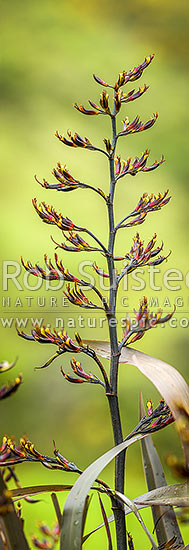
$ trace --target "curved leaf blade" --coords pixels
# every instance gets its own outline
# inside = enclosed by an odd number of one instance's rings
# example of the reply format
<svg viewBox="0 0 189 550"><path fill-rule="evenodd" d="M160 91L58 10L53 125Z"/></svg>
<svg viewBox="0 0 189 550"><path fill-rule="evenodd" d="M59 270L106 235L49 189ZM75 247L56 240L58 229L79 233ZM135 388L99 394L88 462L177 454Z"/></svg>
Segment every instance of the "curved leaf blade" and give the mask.
<svg viewBox="0 0 189 550"><path fill-rule="evenodd" d="M149 435L148 437L141 441L141 447L144 470L148 489L150 491L156 488L164 486L167 487L166 481L162 466L151 436ZM172 507L165 507L158 505L152 505L152 512L154 524L158 542L160 545L176 536L177 544L182 545L184 544L174 511ZM146 413L143 404L142 395L140 395L140 418Z"/></svg>
<svg viewBox="0 0 189 550"><path fill-rule="evenodd" d="M152 545L152 549L153 548L156 550L158 550L158 548L154 540L143 521L137 508L134 502L127 497L123 494L119 492L116 491L116 494L120 500L130 508L130 509L134 514L139 522L141 526L145 532Z"/></svg>
<svg viewBox="0 0 189 550"><path fill-rule="evenodd" d="M73 485L65 485L60 484L56 485L52 484L48 485L49 484L45 485L40 485L24 487L16 489L13 489L9 492L11 492L11 496L14 501L23 499L27 496L37 495L41 493L49 493L47 492L54 493L64 491L69 491L72 489Z"/></svg>
<svg viewBox="0 0 189 550"><path fill-rule="evenodd" d="M185 456L186 468L189 468L189 447L188 443L189 437L189 387L180 373L173 367L169 364L165 362L134 349L124 346L121 350L120 363L130 363L128 364L135 366L153 383L160 393L169 407L175 417L177 428L181 438ZM84 343L95 350L96 354L109 360L111 356L110 346L109 342L101 341L85 340Z"/></svg>
<svg viewBox="0 0 189 550"><path fill-rule="evenodd" d="M52 494L51 492L51 497L54 507L58 523L60 529L61 525L61 512L58 499L56 494L54 491Z"/></svg>
<svg viewBox="0 0 189 550"><path fill-rule="evenodd" d="M103 518L104 519L104 523L106 530L108 541L108 550L113 550L113 548L112 543L110 530L108 520L103 503L101 498L99 494L98 495L99 501Z"/></svg>
<svg viewBox="0 0 189 550"><path fill-rule="evenodd" d="M176 484L168 486L163 486L156 489L150 491L132 500L136 506L138 510L154 505L175 506L179 507L184 506L189 506L189 499L188 486L185 482L185 484ZM94 533L103 527L104 527L104 523L102 523L89 533L84 536L83 543ZM127 506L124 507L125 515L131 514L131 509ZM108 519L108 523L114 522L114 515L112 514Z"/></svg>
<svg viewBox="0 0 189 550"><path fill-rule="evenodd" d="M175 417L178 423L184 411L189 423L189 388L186 382L180 373L173 367L167 363L137 350L127 347L123 347L121 351L120 363L127 363L137 367L156 387L168 405ZM96 354L109 360L111 356L110 344L105 341L101 341L85 340L84 343L95 350Z"/></svg>
<svg viewBox="0 0 189 550"><path fill-rule="evenodd" d="M67 498L64 508L62 519L62 524L60 540L60 550L80 550L82 542L82 521L86 498L90 489L102 470L123 450L125 449L135 442L145 437L144 434L138 434L131 439L124 442L111 449L101 456L86 469L77 480Z"/></svg>

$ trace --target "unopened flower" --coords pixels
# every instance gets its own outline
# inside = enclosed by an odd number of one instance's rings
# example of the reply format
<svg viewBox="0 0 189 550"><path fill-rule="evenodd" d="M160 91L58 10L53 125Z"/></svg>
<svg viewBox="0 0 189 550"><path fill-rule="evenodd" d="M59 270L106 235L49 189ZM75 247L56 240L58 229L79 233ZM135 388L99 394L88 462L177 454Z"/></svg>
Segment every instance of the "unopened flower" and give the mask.
<svg viewBox="0 0 189 550"><path fill-rule="evenodd" d="M52 173L53 175L57 181L57 183L52 184L48 183L46 179L43 179L43 181L40 181L35 175L35 179L43 188L52 190L54 189L58 191L69 192L78 189L91 189L105 198L105 196L104 192L100 189L87 184L75 179L68 171L65 165L64 167L60 162L58 162L57 167L53 169Z"/></svg>
<svg viewBox="0 0 189 550"><path fill-rule="evenodd" d="M37 369L45 368L51 364L55 359L61 355L66 352L77 353L83 352L89 356L95 359L102 372L103 376L105 376L105 381L107 382L106 378L106 374L93 349L84 343L81 338L77 332L75 334L75 340L73 340L68 336L66 331L64 330L57 332L55 328L52 332L48 327L42 326L43 327L36 326L31 332L31 334L27 334L17 329L18 335L27 340L32 341L36 341L43 344L52 344L56 345L58 349L54 355L50 358L49 358L47 362L41 366L35 367Z"/></svg>
<svg viewBox="0 0 189 550"><path fill-rule="evenodd" d="M37 548L43 550L53 550L54 548L54 543L45 539L43 540L42 541L35 536L32 536L31 538L32 542L36 549Z"/></svg>
<svg viewBox="0 0 189 550"><path fill-rule="evenodd" d="M22 374L19 374L16 378L14 382L9 384L5 384L1 387L0 388L0 400L2 400L8 397L17 391L22 382Z"/></svg>
<svg viewBox="0 0 189 550"><path fill-rule="evenodd" d="M89 110L91 109L86 109L83 105L79 105L76 103L75 102L74 106L76 109L77 110L83 114L93 116L93 115L97 115L103 112L99 109Z"/></svg>
<svg viewBox="0 0 189 550"><path fill-rule="evenodd" d="M72 351L77 352L81 351L81 348L77 346L67 334L65 330L57 332L54 328L53 332L47 327L43 326L43 327L36 326L32 331L32 335L28 335L21 331L17 330L18 334L25 339L33 341L37 341L41 343L52 343L56 345L63 351Z"/></svg>
<svg viewBox="0 0 189 550"><path fill-rule="evenodd" d="M115 114L118 114L120 110L122 101L122 92L118 92L120 91L116 92L115 93L114 98Z"/></svg>
<svg viewBox="0 0 189 550"><path fill-rule="evenodd" d="M86 185L79 181L74 178L68 171L65 166L63 166L58 161L57 165L57 169L56 167L52 172L57 181L57 183L53 184L49 184L44 178L43 182L41 182L35 177L36 181L43 187L47 189L55 189L59 191L71 191L78 188L86 187Z"/></svg>
<svg viewBox="0 0 189 550"><path fill-rule="evenodd" d="M149 401L148 401L146 406L147 408L147 412L148 416L151 416L153 412L153 405L151 400Z"/></svg>
<svg viewBox="0 0 189 550"><path fill-rule="evenodd" d="M144 85L143 87L139 87L138 91L135 92L135 89L132 90L126 94L125 95L122 91L121 94L121 103L127 103L136 99L140 97L148 90L149 86Z"/></svg>
<svg viewBox="0 0 189 550"><path fill-rule="evenodd" d="M146 193L143 194L134 210L128 215L116 226L116 231L118 228L129 227L140 224L144 222L147 215L150 212L159 210L169 202L171 197L168 197L168 189L162 194L161 192L157 195L152 194L150 196ZM127 222L131 217L133 220Z"/></svg>
<svg viewBox="0 0 189 550"><path fill-rule="evenodd" d="M105 387L105 384L96 376L90 373L88 374L85 372L80 363L81 362L77 362L73 357L71 362L70 360L71 367L74 372L77 376L77 377L70 376L70 375L65 373L63 369L61 367L61 371L65 379L69 381L70 382L80 384L86 382L95 384L99 384Z"/></svg>
<svg viewBox="0 0 189 550"><path fill-rule="evenodd" d="M93 77L96 82L101 85L105 87L113 88L114 87L110 85L96 75L94 74L93 73Z"/></svg>
<svg viewBox="0 0 189 550"><path fill-rule="evenodd" d="M53 530L46 524L39 522L38 527L42 533L46 535L47 536L52 537Z"/></svg>
<svg viewBox="0 0 189 550"><path fill-rule="evenodd" d="M133 212L137 212L138 213L142 211L143 212L156 211L160 209L168 203L171 197L167 197L168 193L169 190L167 190L163 193L164 194L160 193L158 195L154 195L153 192L150 196L146 193L144 193Z"/></svg>
<svg viewBox="0 0 189 550"><path fill-rule="evenodd" d="M72 135L70 131L67 132L69 139L66 138L65 135L60 135L57 130L55 134L58 139L66 145L72 147L76 147L85 148L91 150L96 150L95 146L93 146L89 139L85 137L86 138L82 138L78 133L74 133L74 135Z"/></svg>
<svg viewBox="0 0 189 550"><path fill-rule="evenodd" d="M31 538L33 543L36 548L39 548L49 550L53 550L55 549L55 545L58 543L60 534L60 529L58 524L54 524L56 525L54 527L50 527L46 524L41 522L38 522L38 528L40 532L41 535L41 533L47 537L48 537L48 539L46 538L41 541L40 539L33 535Z"/></svg>
<svg viewBox="0 0 189 550"><path fill-rule="evenodd" d="M8 466L27 461L32 462L38 462L48 468L52 469L56 469L81 473L81 470L72 462L70 462L61 455L57 457L56 451L55 447L54 450L55 458L50 457L39 452L31 441L25 437L21 438L18 446L16 446L14 439L6 437L6 448L9 452L8 457L3 459L4 460L0 460L0 466ZM60 461L60 456L62 457Z"/></svg>
<svg viewBox="0 0 189 550"><path fill-rule="evenodd" d="M134 435L138 433L145 434L151 434L162 429L175 421L175 419L171 411L165 401L161 400L159 405L154 409L151 400L150 403L150 415L147 407L147 416L145 415L142 417L139 423L131 433L126 438L126 440L130 439Z"/></svg>
<svg viewBox="0 0 189 550"><path fill-rule="evenodd" d="M57 460L66 470L71 471L76 471L80 473L82 471L78 470L78 469L73 462L69 462L57 449L55 443L55 441L53 441L54 449L54 454Z"/></svg>
<svg viewBox="0 0 189 550"><path fill-rule="evenodd" d="M73 229L82 230L82 229L77 226L68 218L63 217L61 213L58 214L55 209L51 206L46 205L45 201L43 202L38 205L35 197L32 201L34 207L39 216L42 220L44 222L48 224L57 225L61 230L68 231Z"/></svg>
<svg viewBox="0 0 189 550"><path fill-rule="evenodd" d="M122 227L131 227L133 226L142 224L145 220L147 213L147 212L143 211L145 212L141 211L143 212L140 212L138 216L137 216L132 220L123 225L119 226ZM131 217L132 216L128 216L127 218Z"/></svg>
<svg viewBox="0 0 189 550"><path fill-rule="evenodd" d="M125 161L121 162L120 156L117 156L115 160L115 165L116 181L127 174L134 176L139 172L141 171L145 172L149 172L155 169L161 165L164 161L164 157L162 155L162 159L159 162L155 161L152 165L148 166L146 166L147 160L149 156L150 152L147 148L140 158L136 157L135 158L132 163L130 157Z"/></svg>
<svg viewBox="0 0 189 550"><path fill-rule="evenodd" d="M73 232L74 231L70 231L65 235L63 231L63 234L66 240L72 244L72 246L67 245L66 243L60 243L62 244L57 243L52 237L53 242L56 244L56 248L60 248L67 251L76 252L86 251L90 252L93 251L97 251L100 249L92 246L88 243L78 234Z"/></svg>
<svg viewBox="0 0 189 550"><path fill-rule="evenodd" d="M106 147L106 149L109 155L111 152L112 150L113 152L113 148L111 143L109 139L110 138L106 139L108 138L104 138L104 142Z"/></svg>
<svg viewBox="0 0 189 550"><path fill-rule="evenodd" d="M1 362L0 365L0 373L6 372L7 371L14 367L17 361L17 358L14 362L10 363L7 361L6 360Z"/></svg>
<svg viewBox="0 0 189 550"><path fill-rule="evenodd" d="M158 117L158 113L157 112L153 114L153 115L146 123L142 123L140 120L139 116L136 116L134 120L130 123L128 117L124 120L123 125L123 129L122 131L118 133L118 137L127 135L143 131L152 127L156 121Z"/></svg>
<svg viewBox="0 0 189 550"><path fill-rule="evenodd" d="M123 72L119 74L118 80L115 84L114 88L117 90L128 82L130 81L131 82L136 80L140 78L145 68L149 66L154 57L154 55L150 55L152 56L145 57L145 59L141 64L129 71L128 72L124 71Z"/></svg>
<svg viewBox="0 0 189 550"><path fill-rule="evenodd" d="M89 300L78 286L76 282L74 288L71 288L69 283L67 286L67 290L63 291L68 300L73 304L83 308L94 309L100 309L104 310L104 308L100 306L98 306Z"/></svg>
<svg viewBox="0 0 189 550"><path fill-rule="evenodd" d="M17 507L16 514L17 516L21 521L22 517L21 518L22 511L22 507L21 502L19 502L17 503Z"/></svg>
<svg viewBox="0 0 189 550"><path fill-rule="evenodd" d="M36 264L34 266L29 262L24 262L23 258L21 256L21 261L24 268L31 274L46 280L62 280L60 279L70 282L81 282L80 279L79 279L70 273L69 273L68 269L63 267L62 261L58 259L58 256L55 252L55 257L56 265L57 269L54 267L51 261L47 259L47 255L45 253L44 258L45 262L47 269L48 270L44 270L40 265Z"/></svg>
<svg viewBox="0 0 189 550"><path fill-rule="evenodd" d="M46 535L49 536L58 541L58 540L60 533L60 528L58 524L56 523L52 528L50 527L46 524L39 522L38 525L39 530Z"/></svg>
<svg viewBox="0 0 189 550"><path fill-rule="evenodd" d="M127 533L128 543L129 550L134 550L133 538L129 532Z"/></svg>
<svg viewBox="0 0 189 550"><path fill-rule="evenodd" d="M142 63L135 67L131 70L127 72L128 71L123 71L123 72L119 74L118 79L113 87L112 85L111 85L94 74L93 75L94 78L97 83L105 87L113 88L117 91L120 87L124 86L127 82L131 81L131 82L136 80L140 78L145 68L149 66L154 57L154 55L150 55L152 56L147 56Z"/></svg>
<svg viewBox="0 0 189 550"><path fill-rule="evenodd" d="M93 266L93 268L97 274L105 278L109 278L109 274L105 272L104 271L104 270L98 267L96 263L97 262L94 262L92 268Z"/></svg>
<svg viewBox="0 0 189 550"><path fill-rule="evenodd" d="M154 248L156 243L156 239L157 235L155 234L145 247L143 243L140 239L139 233L137 232L133 240L133 244L131 248L129 253L125 254L125 257L121 257L115 258L120 260L125 258L129 261L125 266L120 276L117 277L119 281L127 272L127 274L131 272L140 266L147 265L156 265L160 264L167 259L171 252L166 256L160 256L154 260L152 258L156 257L161 251L163 247L163 242L160 247Z"/></svg>
<svg viewBox="0 0 189 550"><path fill-rule="evenodd" d="M125 327L123 335L122 344L124 345L128 345L142 338L147 330L154 328L157 324L162 324L169 321L174 313L175 307L172 313L165 315L167 316L162 317L162 310L158 310L156 314L149 312L147 299L145 296L141 301L139 311L134 310L136 317L136 322L133 327L131 320L129 316L126 317L125 322Z"/></svg>
<svg viewBox="0 0 189 550"><path fill-rule="evenodd" d="M100 98L100 104L102 108L107 114L111 114L109 107L108 101L109 97L106 91L103 91Z"/></svg>
<svg viewBox="0 0 189 550"><path fill-rule="evenodd" d="M93 110L86 109L83 105L77 105L77 102L74 106L78 111L86 115L95 115L102 114L112 116L111 113L108 102L109 97L106 91L103 91L100 97L100 107L96 104L93 102L89 100L89 104L93 107Z"/></svg>

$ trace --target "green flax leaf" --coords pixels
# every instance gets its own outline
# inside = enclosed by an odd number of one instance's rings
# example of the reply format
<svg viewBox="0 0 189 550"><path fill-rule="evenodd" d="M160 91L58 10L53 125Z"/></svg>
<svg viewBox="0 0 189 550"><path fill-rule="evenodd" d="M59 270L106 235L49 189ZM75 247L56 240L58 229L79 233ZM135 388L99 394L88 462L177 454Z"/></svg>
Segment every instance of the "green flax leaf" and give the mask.
<svg viewBox="0 0 189 550"><path fill-rule="evenodd" d="M116 494L121 501L129 507L136 517L151 543L153 549L158 550L158 546L156 544L154 540L143 521L137 508L134 502L127 497L123 494L119 492L116 491Z"/></svg>
<svg viewBox="0 0 189 550"><path fill-rule="evenodd" d="M187 482L183 484L176 484L167 486L163 486L156 489L150 491L132 500L136 506L138 510L151 506L157 505L162 506L171 506L169 505L180 507L185 506L189 506L189 498L188 487ZM83 542L84 542L94 533L105 526L103 522L92 531L85 535ZM129 515L132 511L128 506L124 506L125 515ZM108 519L108 523L114 522L114 515L112 514Z"/></svg>
<svg viewBox="0 0 189 550"><path fill-rule="evenodd" d="M108 550L113 550L111 535L109 525L108 520L104 506L101 498L99 494L98 495L99 501L103 518L104 519L104 523L106 530L108 541Z"/></svg>
<svg viewBox="0 0 189 550"><path fill-rule="evenodd" d="M37 495L41 493L49 493L47 492L54 493L64 491L69 491L71 490L73 486L71 485L65 485L59 484L57 485L53 484L47 485L49 484L45 485L42 485L30 486L11 490L11 496L14 501L23 499L27 496Z"/></svg>
<svg viewBox="0 0 189 550"><path fill-rule="evenodd" d="M58 499L55 492L51 493L51 496L55 511L56 514L59 527L60 529L61 525L61 513L59 504Z"/></svg>
<svg viewBox="0 0 189 550"><path fill-rule="evenodd" d="M144 469L147 485L149 491L163 486L167 487L166 481L162 466L151 436L149 436L141 441L141 446ZM172 539L172 537L176 536L177 544L183 545L183 541L173 508L170 506L165 507L158 505L152 507L153 520L159 545ZM140 395L140 419L146 413L143 404L142 395Z"/></svg>
<svg viewBox="0 0 189 550"><path fill-rule="evenodd" d="M82 543L82 534L83 514L88 493L99 474L120 452L128 447L135 442L138 441L145 436L141 434L136 434L132 439L125 441L108 451L94 462L83 472L74 485L67 498L64 508L62 519L62 524L60 540L60 550L80 550Z"/></svg>

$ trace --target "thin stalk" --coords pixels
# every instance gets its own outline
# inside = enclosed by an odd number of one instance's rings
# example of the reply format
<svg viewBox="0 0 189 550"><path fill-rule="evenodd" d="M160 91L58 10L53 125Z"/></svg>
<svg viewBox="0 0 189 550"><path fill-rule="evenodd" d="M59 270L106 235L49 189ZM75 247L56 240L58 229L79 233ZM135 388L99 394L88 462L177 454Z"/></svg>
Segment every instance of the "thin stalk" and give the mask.
<svg viewBox="0 0 189 550"><path fill-rule="evenodd" d="M114 160L116 137L116 120L113 114L112 121L112 129L113 137L112 144L113 150L109 157L110 175L110 192L108 201L109 233L108 254L107 259L110 282L109 307L109 313L108 318L111 352L110 383L111 391L107 395L109 403L110 412L115 445L117 445L123 441L123 438L117 390L118 380L118 369L120 352L118 346L116 322L116 308L117 286L115 267L113 256L115 237L114 212L113 204L115 187ZM113 510L115 519L117 546L117 550L126 550L127 546L125 517L123 505L115 498L113 501ZM125 450L115 458L115 490L124 493L125 454Z"/></svg>
<svg viewBox="0 0 189 550"><path fill-rule="evenodd" d="M85 228L85 229L83 228L82 230L84 231L94 239L100 246L102 250L103 252L104 250L105 255L106 255L108 251L107 250L105 246L103 244L91 231ZM99 251L101 251L100 249Z"/></svg>
<svg viewBox="0 0 189 550"><path fill-rule="evenodd" d="M95 352L89 348L85 349L87 350L83 350L83 352L94 360L98 366L104 379L105 384L106 392L108 395L110 392L110 386L107 374L101 362Z"/></svg>

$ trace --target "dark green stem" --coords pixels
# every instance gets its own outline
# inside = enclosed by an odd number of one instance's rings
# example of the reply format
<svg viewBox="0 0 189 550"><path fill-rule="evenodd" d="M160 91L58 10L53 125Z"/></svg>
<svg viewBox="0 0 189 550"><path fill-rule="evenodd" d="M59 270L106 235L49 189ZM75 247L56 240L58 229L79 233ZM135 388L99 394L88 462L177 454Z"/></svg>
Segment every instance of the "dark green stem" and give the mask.
<svg viewBox="0 0 189 550"><path fill-rule="evenodd" d="M119 352L117 335L116 318L116 308L117 286L115 267L113 256L115 237L114 212L113 205L115 187L114 162L114 158L116 139L116 120L114 115L112 121L113 138L112 143L113 150L109 157L110 171L110 192L108 200L109 232L108 255L107 259L110 283L109 306L109 313L108 318L111 352L110 381L110 393L107 394L109 405L113 431L115 445L117 445L123 441L123 437L122 430L117 391L118 381L118 369L120 352ZM113 501L113 510L115 519L117 546L117 550L126 550L127 546L126 537L126 529L124 509L122 504L115 498ZM125 454L124 451L115 458L115 490L124 493Z"/></svg>

